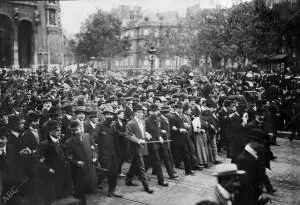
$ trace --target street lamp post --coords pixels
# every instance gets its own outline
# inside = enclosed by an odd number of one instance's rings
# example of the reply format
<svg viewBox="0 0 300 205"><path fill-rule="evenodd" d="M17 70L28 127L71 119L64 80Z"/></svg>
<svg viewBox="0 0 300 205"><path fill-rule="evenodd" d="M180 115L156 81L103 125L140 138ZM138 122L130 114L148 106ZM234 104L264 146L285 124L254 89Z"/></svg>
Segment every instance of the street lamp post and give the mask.
<svg viewBox="0 0 300 205"><path fill-rule="evenodd" d="M154 63L155 61L154 56L157 52L157 50L153 45L151 46L150 47L148 51L149 56L148 59L150 61L151 65L151 69L150 74L153 75Z"/></svg>

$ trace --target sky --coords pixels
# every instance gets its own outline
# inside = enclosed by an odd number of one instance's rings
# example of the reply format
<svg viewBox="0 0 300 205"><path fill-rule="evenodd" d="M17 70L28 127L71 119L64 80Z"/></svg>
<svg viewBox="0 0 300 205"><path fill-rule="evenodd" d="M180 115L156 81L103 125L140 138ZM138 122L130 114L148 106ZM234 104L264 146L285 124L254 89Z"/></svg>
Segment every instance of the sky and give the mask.
<svg viewBox="0 0 300 205"><path fill-rule="evenodd" d="M112 8L116 8L120 5L141 6L142 10L146 10L157 13L167 11L172 11L177 10L180 16L185 16L186 12L186 8L194 5L200 3L200 8L215 8L216 5L219 4L226 6L230 5L234 0L74 0L68 1L60 1L61 7L61 19L63 27L69 34L73 34L79 31L81 25L88 16L90 14L94 12L98 9L110 12Z"/></svg>

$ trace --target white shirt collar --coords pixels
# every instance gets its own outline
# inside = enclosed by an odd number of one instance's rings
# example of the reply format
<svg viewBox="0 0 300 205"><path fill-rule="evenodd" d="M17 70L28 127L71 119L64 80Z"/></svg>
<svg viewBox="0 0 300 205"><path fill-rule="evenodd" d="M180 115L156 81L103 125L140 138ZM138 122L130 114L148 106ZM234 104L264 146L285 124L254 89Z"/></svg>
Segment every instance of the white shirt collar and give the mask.
<svg viewBox="0 0 300 205"><path fill-rule="evenodd" d="M72 115L66 114L67 119L70 119L68 120L72 119Z"/></svg>
<svg viewBox="0 0 300 205"><path fill-rule="evenodd" d="M12 130L11 131L11 132L14 136L18 138L20 134L19 133Z"/></svg>
<svg viewBox="0 0 300 205"><path fill-rule="evenodd" d="M258 159L257 153L248 143L245 147L245 150L249 153L256 159Z"/></svg>
<svg viewBox="0 0 300 205"><path fill-rule="evenodd" d="M50 135L50 140L51 138L52 142L57 143L59 142L59 138L55 138Z"/></svg>
<svg viewBox="0 0 300 205"><path fill-rule="evenodd" d="M6 154L6 145L0 149L0 155Z"/></svg>
<svg viewBox="0 0 300 205"><path fill-rule="evenodd" d="M32 128L30 125L29 129L33 132L38 133L38 129Z"/></svg>
<svg viewBox="0 0 300 205"><path fill-rule="evenodd" d="M95 122L94 124L91 120L90 122L90 124L94 130L95 127Z"/></svg>

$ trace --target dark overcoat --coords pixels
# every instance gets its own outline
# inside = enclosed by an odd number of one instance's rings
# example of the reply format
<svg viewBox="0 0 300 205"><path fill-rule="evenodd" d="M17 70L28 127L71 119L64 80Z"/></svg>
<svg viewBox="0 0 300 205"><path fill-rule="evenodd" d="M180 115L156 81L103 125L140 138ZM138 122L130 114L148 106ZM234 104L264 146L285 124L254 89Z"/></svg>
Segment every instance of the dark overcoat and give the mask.
<svg viewBox="0 0 300 205"><path fill-rule="evenodd" d="M88 193L95 189L97 182L97 177L96 170L93 166L97 165L91 160L94 158L98 158L97 151L96 153L95 147L92 140L90 140L90 136L87 134L83 134L82 139L82 143L78 137L73 137L69 138L66 142L66 145L68 150L69 158L70 158L72 163L71 166L72 179L74 183L75 187L79 187L83 189L85 189L86 193ZM80 167L76 165L77 161L83 161L85 165L84 167Z"/></svg>
<svg viewBox="0 0 300 205"><path fill-rule="evenodd" d="M41 189L41 194L43 198L46 202L52 202L55 200L63 198L69 195L71 187L70 174L70 170L67 150L65 146L59 142L60 143L54 143L48 136L48 139L41 142L40 146L38 150L37 154L40 158L41 163L39 165L38 170L39 176L42 180L41 185L40 183ZM53 174L48 170L52 169L56 172Z"/></svg>
<svg viewBox="0 0 300 205"><path fill-rule="evenodd" d="M247 173L246 174L241 176L241 189L240 194L238 198L239 203L236 204L253 205L257 205L257 203L258 199L262 192L261 185L261 183L263 180L265 172L265 168L259 160L255 158L249 153L245 150L243 150L243 152L239 155L237 159L237 163L238 169L243 170Z"/></svg>
<svg viewBox="0 0 300 205"><path fill-rule="evenodd" d="M99 161L103 168L108 169L111 175L112 174L117 174L119 170L118 168L119 166L119 159L120 153L118 147L118 138L117 138L115 130L112 124L108 124L105 120L97 125L94 133L94 137L96 144L98 144Z"/></svg>

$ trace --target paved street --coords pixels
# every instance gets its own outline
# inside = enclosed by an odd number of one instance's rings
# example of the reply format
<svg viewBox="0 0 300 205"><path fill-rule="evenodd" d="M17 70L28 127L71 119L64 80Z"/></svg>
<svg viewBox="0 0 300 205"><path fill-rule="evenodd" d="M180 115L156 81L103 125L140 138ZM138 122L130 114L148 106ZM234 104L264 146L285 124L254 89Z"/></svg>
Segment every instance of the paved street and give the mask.
<svg viewBox="0 0 300 205"><path fill-rule="evenodd" d="M216 184L216 179L210 174L214 172L215 167L199 172L195 172L195 176L185 176L182 170L176 170L180 177L178 180L167 180L169 187L165 188L158 186L156 178L150 174L151 170L148 171L149 182L154 191L153 196L144 192L141 184L137 187L129 187L124 185L124 179L119 179L119 184L118 191L124 195L124 199L110 198L106 197L106 188L99 190L99 194L89 196L89 205L95 205L99 204L104 205L114 205L118 204L129 205L141 204L162 205L193 205L202 200L214 198L214 187ZM273 199L273 204L290 205L300 205L300 199L299 195L300 191L300 141L296 141L290 142L286 139L278 139L278 143L282 146L274 146L270 149L278 156L278 160L271 162L272 170L268 173L274 186L278 191L276 196L269 196ZM221 157L221 161L225 162L229 162L229 160ZM128 169L128 164L124 167ZM167 177L166 171L164 172L166 177Z"/></svg>

